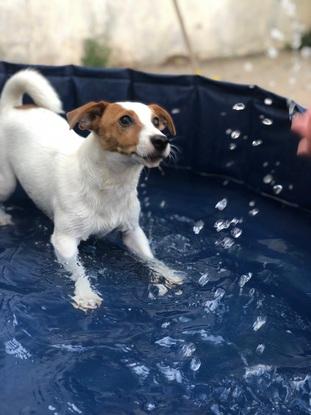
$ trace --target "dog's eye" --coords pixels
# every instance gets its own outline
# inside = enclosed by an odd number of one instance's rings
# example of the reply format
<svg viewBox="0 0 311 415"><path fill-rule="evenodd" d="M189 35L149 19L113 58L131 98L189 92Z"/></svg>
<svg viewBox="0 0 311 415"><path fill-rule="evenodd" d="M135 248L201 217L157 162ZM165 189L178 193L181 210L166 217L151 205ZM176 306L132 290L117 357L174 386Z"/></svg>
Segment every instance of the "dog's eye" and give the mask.
<svg viewBox="0 0 311 415"><path fill-rule="evenodd" d="M126 115L124 116L122 116L119 120L120 125L123 127L127 127L131 125L132 123L133 125L133 120L130 116Z"/></svg>
<svg viewBox="0 0 311 415"><path fill-rule="evenodd" d="M153 125L157 128L159 127L160 123L160 121L158 117L154 117L152 120Z"/></svg>

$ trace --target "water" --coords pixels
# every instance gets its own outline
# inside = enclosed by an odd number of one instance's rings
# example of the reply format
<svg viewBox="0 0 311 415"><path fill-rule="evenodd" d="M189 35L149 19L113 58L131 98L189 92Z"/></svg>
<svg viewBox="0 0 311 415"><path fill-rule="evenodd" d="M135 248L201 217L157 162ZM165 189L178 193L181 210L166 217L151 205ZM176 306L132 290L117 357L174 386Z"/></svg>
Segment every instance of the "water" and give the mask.
<svg viewBox="0 0 311 415"><path fill-rule="evenodd" d="M265 98L264 100L264 104L269 106L272 105L273 101L271 98Z"/></svg>
<svg viewBox="0 0 311 415"><path fill-rule="evenodd" d="M232 108L234 109L232 110L240 111L245 109L245 104L243 103L236 103Z"/></svg>
<svg viewBox="0 0 311 415"><path fill-rule="evenodd" d="M215 208L221 211L225 209L227 206L228 202L226 198L224 198L222 199L216 203Z"/></svg>
<svg viewBox="0 0 311 415"><path fill-rule="evenodd" d="M271 126L273 123L273 121L272 120L268 118L264 118L262 121L263 124L267 126Z"/></svg>
<svg viewBox="0 0 311 415"><path fill-rule="evenodd" d="M268 174L264 176L263 181L265 184L270 184L273 180L273 176L270 174Z"/></svg>
<svg viewBox="0 0 311 415"><path fill-rule="evenodd" d="M279 194L282 192L283 188L283 186L279 184L275 185L274 184L273 189L274 193L278 195Z"/></svg>
<svg viewBox="0 0 311 415"><path fill-rule="evenodd" d="M236 139L240 137L241 132L239 130L235 130L231 132L231 137L232 139Z"/></svg>
<svg viewBox="0 0 311 415"><path fill-rule="evenodd" d="M148 296L152 289L152 271L125 252L117 233L103 240L94 238L81 244L81 256L96 288L104 298L103 307L88 313L74 309L71 304L72 284L55 261L49 241L52 226L46 218L26 206L10 210L17 226L0 229L0 351L0 380L1 390L0 413L5 415L26 414L50 415L87 414L200 414L308 414L310 410L311 386L310 300L311 284L310 280L311 260L309 252L309 215L257 196L230 181L224 188L221 181L180 171L167 174L164 179L151 173L147 185L143 187L142 225L157 256L172 268L187 273L184 285L169 288L164 296ZM197 235L192 230L199 217L205 227ZM230 221L230 226L217 231L214 225L218 221ZM224 199L228 202L225 210L215 209L215 204ZM234 238L230 232L237 227L244 231L240 237ZM229 248L215 242L226 239L234 242ZM256 207L261 213L252 217L248 211Z"/></svg>
<svg viewBox="0 0 311 415"><path fill-rule="evenodd" d="M263 141L259 139L260 140L253 140L252 142L252 146L256 146L254 147L259 146L264 143L263 142Z"/></svg>

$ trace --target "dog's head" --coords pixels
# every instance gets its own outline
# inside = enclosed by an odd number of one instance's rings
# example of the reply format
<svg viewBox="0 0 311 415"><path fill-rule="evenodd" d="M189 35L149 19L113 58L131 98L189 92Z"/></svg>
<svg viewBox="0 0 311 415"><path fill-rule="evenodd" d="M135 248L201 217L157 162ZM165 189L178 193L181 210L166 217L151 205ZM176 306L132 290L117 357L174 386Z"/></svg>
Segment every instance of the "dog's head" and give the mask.
<svg viewBox="0 0 311 415"><path fill-rule="evenodd" d="M168 157L170 150L169 138L162 132L167 128L171 135L176 135L175 127L172 118L166 110L155 104L146 105L141 103L131 102L127 102L109 103L105 101L98 102L90 102L68 113L67 117L70 128L74 128L78 123L80 130L89 130L96 134L103 149L108 151L117 152L129 156L134 160L148 167L157 167L164 158Z"/></svg>

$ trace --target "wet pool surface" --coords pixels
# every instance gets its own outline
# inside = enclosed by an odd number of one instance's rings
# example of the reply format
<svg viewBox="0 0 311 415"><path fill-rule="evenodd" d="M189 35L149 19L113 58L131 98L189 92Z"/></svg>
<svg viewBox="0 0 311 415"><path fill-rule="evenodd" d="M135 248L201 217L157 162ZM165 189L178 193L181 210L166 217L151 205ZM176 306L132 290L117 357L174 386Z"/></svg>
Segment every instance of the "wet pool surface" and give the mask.
<svg viewBox="0 0 311 415"><path fill-rule="evenodd" d="M216 178L204 177L187 172L168 170L163 177L153 173L142 179L140 193L143 206L142 225L148 236L156 256L173 268L187 273L185 283L160 297L150 282L150 271L124 251L116 234L104 240L93 239L81 245L81 255L96 287L104 299L104 306L86 314L72 307L70 299L73 289L72 284L55 260L49 239L52 228L48 220L31 206L10 203L16 226L0 229L0 385L1 392L0 413L5 415L120 414L311 414L311 295L310 214L258 196L239 185Z"/></svg>

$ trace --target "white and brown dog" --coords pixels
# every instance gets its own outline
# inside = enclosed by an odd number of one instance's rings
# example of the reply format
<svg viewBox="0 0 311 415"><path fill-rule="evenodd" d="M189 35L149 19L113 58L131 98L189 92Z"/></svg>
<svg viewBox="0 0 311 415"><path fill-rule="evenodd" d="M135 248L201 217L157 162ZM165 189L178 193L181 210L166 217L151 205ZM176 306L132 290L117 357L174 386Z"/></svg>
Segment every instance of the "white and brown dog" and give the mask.
<svg viewBox="0 0 311 415"><path fill-rule="evenodd" d="M103 235L115 229L121 230L124 243L130 251L144 260L155 263L147 238L139 225L140 205L137 196L137 186L140 174L144 166L157 167L170 153L170 143L162 131L166 126L174 136L175 128L171 117L163 108L154 104L149 105L133 102L108 103L104 101L88 103L66 114L69 123L56 113L62 113L62 105L56 92L45 78L34 70L27 69L14 74L4 86L0 101L0 203L6 201L13 192L18 181L32 200L54 223L54 230L51 239L58 259L70 273L75 283L74 302L81 309L95 308L103 301L91 286L87 274L78 258L78 246L81 240L85 240L91 235L98 234ZM6 213L2 206L0 210L0 225L12 224L11 216ZM163 272L170 283L179 283L181 278L167 270ZM91 132L86 139L78 135L71 129L78 124L79 128ZM26 92L33 100L35 105L22 105L22 97ZM165 269L164 264L158 262L158 269Z"/></svg>

